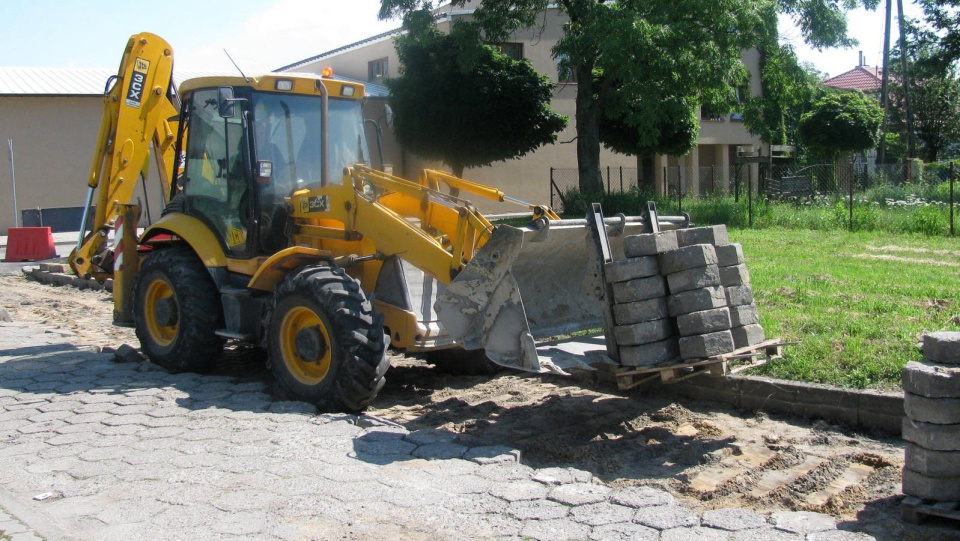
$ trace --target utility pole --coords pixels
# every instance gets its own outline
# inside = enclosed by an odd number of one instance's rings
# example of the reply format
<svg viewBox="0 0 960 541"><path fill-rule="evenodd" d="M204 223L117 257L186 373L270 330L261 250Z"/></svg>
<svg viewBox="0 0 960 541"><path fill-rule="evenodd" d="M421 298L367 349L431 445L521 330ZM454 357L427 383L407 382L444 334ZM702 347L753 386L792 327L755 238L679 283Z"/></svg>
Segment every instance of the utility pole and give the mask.
<svg viewBox="0 0 960 541"><path fill-rule="evenodd" d="M888 112L889 98L888 100L889 58L891 23L892 0L886 0L884 32L884 44L882 64L881 108L883 112L883 117L881 137L877 160L878 165L885 163L885 145L888 123Z"/></svg>
<svg viewBox="0 0 960 541"><path fill-rule="evenodd" d="M897 0L899 17L898 21L900 34L901 65L904 90L904 103L906 114L906 123L908 146L908 158L913 159L915 155L913 127L913 112L911 106L909 77L905 34L906 34L904 21L903 0Z"/></svg>

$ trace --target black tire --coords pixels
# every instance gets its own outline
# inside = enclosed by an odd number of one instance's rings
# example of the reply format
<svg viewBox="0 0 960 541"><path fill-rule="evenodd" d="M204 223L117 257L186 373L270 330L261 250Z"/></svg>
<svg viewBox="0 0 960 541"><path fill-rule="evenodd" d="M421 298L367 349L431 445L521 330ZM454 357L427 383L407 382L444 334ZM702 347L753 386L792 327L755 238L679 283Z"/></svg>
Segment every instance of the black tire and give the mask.
<svg viewBox="0 0 960 541"><path fill-rule="evenodd" d="M504 369L489 359L482 349L478 350L466 350L458 348L453 348L428 352L425 359L428 363L433 364L438 371L453 375L492 375Z"/></svg>
<svg viewBox="0 0 960 541"><path fill-rule="evenodd" d="M220 298L217 287L209 273L197 256L186 246L176 246L168 249L157 250L144 261L134 286L134 310L135 328L143 353L153 362L173 373L188 371L201 372L216 361L222 353L225 340L214 333L224 327Z"/></svg>
<svg viewBox="0 0 960 541"><path fill-rule="evenodd" d="M287 277L278 287L263 323L270 367L280 388L291 398L315 404L321 411L357 412L367 408L383 386L389 363L386 353L386 338L383 331L383 316L375 311L357 282L339 268L324 266L307 267Z"/></svg>

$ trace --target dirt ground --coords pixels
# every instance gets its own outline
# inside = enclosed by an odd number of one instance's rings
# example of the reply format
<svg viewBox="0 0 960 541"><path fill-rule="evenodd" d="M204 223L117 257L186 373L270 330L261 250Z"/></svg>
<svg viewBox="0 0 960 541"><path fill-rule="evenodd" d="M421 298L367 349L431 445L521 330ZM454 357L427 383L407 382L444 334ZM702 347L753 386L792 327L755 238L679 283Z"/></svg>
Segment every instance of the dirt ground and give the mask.
<svg viewBox="0 0 960 541"><path fill-rule="evenodd" d="M684 504L698 510L737 507L765 512L810 510L834 515L843 529L859 530L884 540L960 540L957 522L932 517L919 526L900 521L903 440L851 431L829 423L734 410L723 405L676 398L665 385L620 393L613 383L593 378L544 377L508 371L489 376L467 376L447 374L422 360L394 354L386 386L368 413L417 429L444 429L456 432L467 445L502 444L521 449L524 463L534 467L574 467L592 472L599 481L613 486L646 485L664 488L683 500ZM115 348L123 344L139 346L132 329L111 326L112 301L108 293L48 286L15 275L0 277L0 303L14 319L76 334L75 343ZM264 368L264 354L258 350L232 349L215 371L269 382L271 376Z"/></svg>

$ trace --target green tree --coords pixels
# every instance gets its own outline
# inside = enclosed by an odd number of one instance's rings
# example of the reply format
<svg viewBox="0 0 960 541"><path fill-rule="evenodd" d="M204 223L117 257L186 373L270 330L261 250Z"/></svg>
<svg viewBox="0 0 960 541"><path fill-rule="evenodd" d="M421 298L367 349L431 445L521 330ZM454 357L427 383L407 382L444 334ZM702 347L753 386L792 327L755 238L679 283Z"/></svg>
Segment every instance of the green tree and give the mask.
<svg viewBox="0 0 960 541"><path fill-rule="evenodd" d="M565 127L567 120L549 108L553 86L526 61L515 61L487 46L471 50L472 58L465 62L462 51L457 38L432 30L407 34L398 38L396 46L402 66L401 77L386 81L390 91L388 101L395 113L394 129L399 142L421 157L444 161L456 176L462 176L464 168L484 165L522 156L545 144L555 142L558 132Z"/></svg>
<svg viewBox="0 0 960 541"><path fill-rule="evenodd" d="M777 12L769 8L764 15L765 21L764 30L757 45L760 56L760 80L763 91L760 95L742 95L741 104L744 126L750 132L769 144L784 145L797 143L797 128L801 114L811 109L815 100L823 95L825 90L821 82L821 75L810 65L801 65L791 47L779 43L777 29Z"/></svg>
<svg viewBox="0 0 960 541"><path fill-rule="evenodd" d="M693 99L719 111L736 103L736 89L747 76L740 59L740 51L753 45L764 24L763 9L770 0L561 0L555 3L568 19L562 36L552 53L565 59L577 81L576 111L577 153L581 191L590 192L603 188L599 162L601 119L622 117L622 124L638 127L651 124L648 108L658 106L657 98ZM514 29L538 27L538 16L555 2L551 0L473 0L470 6L476 8L470 21L459 21L452 29L462 43L505 42ZM861 3L875 8L877 0L778 0L777 7L800 25L808 42L818 47L852 44L846 35L845 8ZM431 0L382 0L380 18L403 16L408 30L417 27L407 23L413 18L421 24L430 18ZM451 0L453 6L464 6L470 0ZM636 100L618 99L618 94L633 96Z"/></svg>
<svg viewBox="0 0 960 541"><path fill-rule="evenodd" d="M945 67L953 64L960 60L960 0L918 0L917 2L923 9L926 21L935 33L939 45L938 58L939 63Z"/></svg>
<svg viewBox="0 0 960 541"><path fill-rule="evenodd" d="M910 101L913 114L913 140L919 143L919 157L928 162L938 161L945 150L960 140L960 82L955 64L943 64L945 51L938 35L910 24L906 41L908 73L910 84ZM893 130L906 135L905 90L901 77L892 77L890 88L890 106L888 119ZM892 54L892 65L900 66L902 52L898 47Z"/></svg>
<svg viewBox="0 0 960 541"><path fill-rule="evenodd" d="M802 142L816 152L835 159L843 153L862 151L874 147L879 141L883 113L877 102L858 91L847 91L827 94L816 102L812 110L802 115L800 119L798 134Z"/></svg>

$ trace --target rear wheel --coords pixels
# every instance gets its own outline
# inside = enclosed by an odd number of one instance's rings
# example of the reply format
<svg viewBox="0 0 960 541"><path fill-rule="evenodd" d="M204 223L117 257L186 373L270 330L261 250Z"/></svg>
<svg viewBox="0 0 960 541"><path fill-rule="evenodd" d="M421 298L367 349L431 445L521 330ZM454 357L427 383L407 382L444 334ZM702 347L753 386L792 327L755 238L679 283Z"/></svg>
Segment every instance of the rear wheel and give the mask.
<svg viewBox="0 0 960 541"><path fill-rule="evenodd" d="M134 307L135 329L144 354L153 362L172 372L200 371L212 364L222 353L224 341L214 333L224 325L218 290L209 273L193 252L184 246L155 251L144 261L134 287Z"/></svg>
<svg viewBox="0 0 960 541"><path fill-rule="evenodd" d="M273 302L264 322L270 366L280 387L293 398L315 404L323 411L359 411L366 408L384 385L384 375L389 365L383 328L383 317L375 311L358 284L341 269L323 266L308 268L286 278L277 289Z"/></svg>

